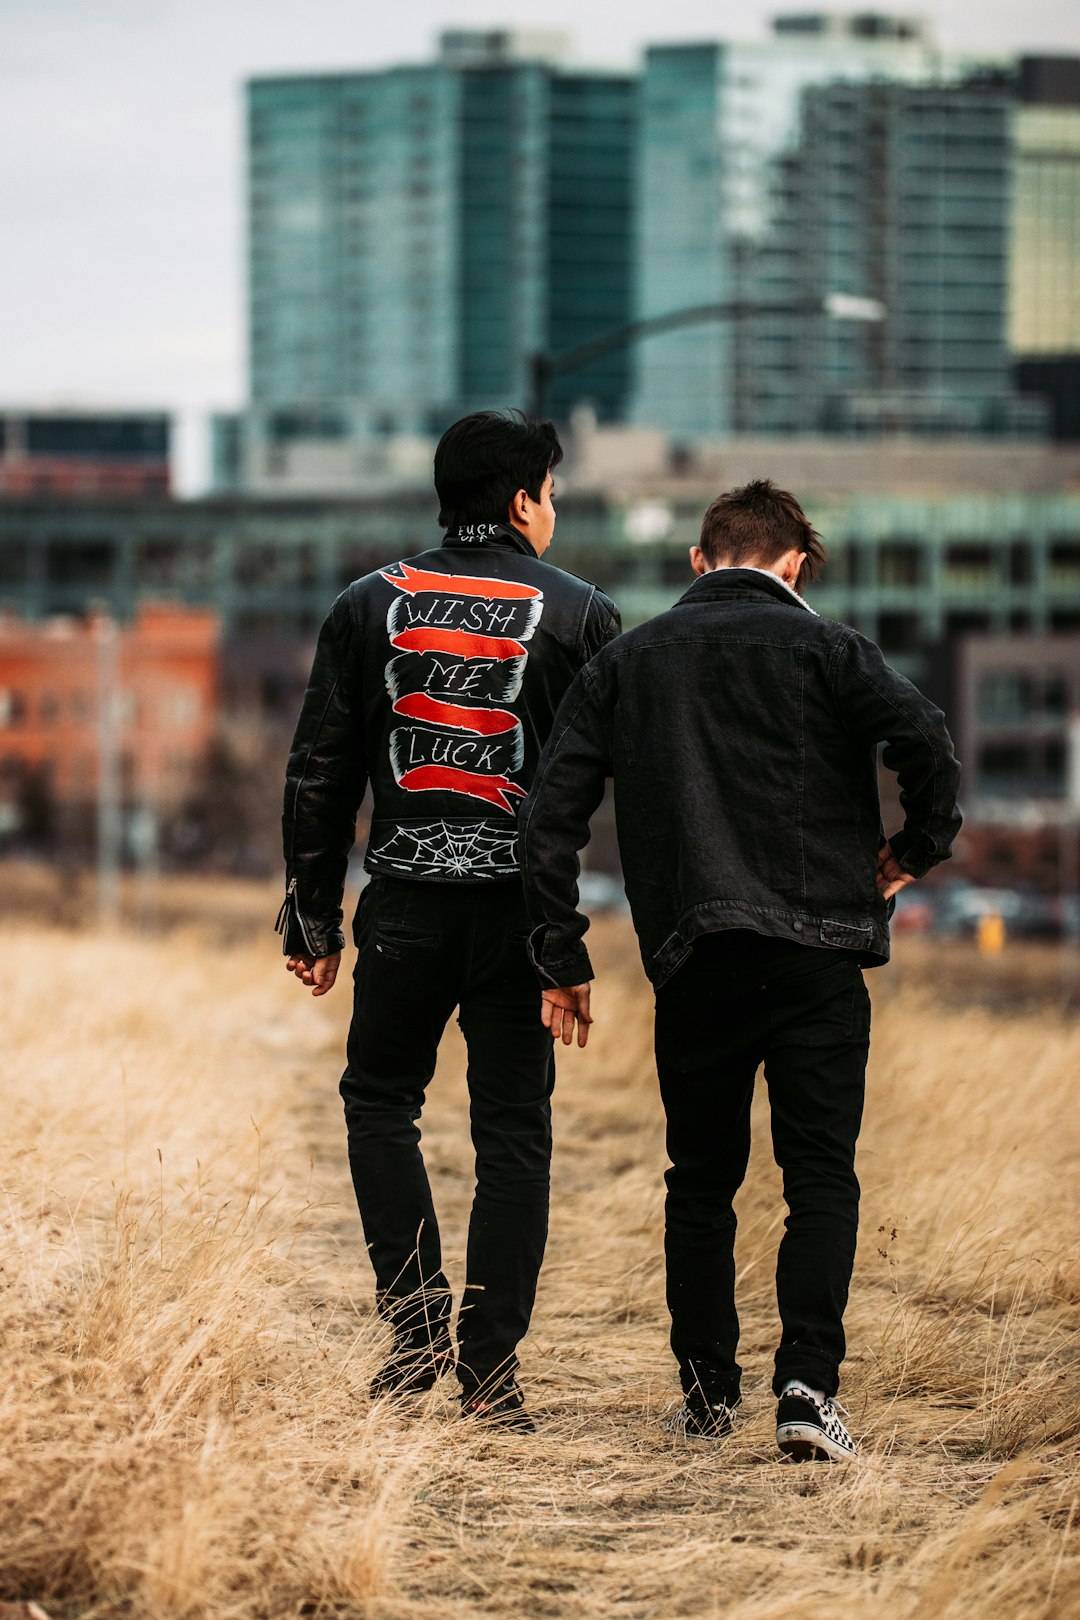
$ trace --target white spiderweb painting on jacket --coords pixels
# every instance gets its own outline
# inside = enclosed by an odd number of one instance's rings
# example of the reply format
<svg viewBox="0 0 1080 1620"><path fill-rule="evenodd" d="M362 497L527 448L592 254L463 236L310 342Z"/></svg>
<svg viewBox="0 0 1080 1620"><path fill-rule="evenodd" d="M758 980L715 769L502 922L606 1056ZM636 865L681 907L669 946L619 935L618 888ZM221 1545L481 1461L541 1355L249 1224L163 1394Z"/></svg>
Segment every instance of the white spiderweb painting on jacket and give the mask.
<svg viewBox="0 0 1080 1620"><path fill-rule="evenodd" d="M369 846L368 854L382 870L392 866L413 876L482 878L507 876L518 871L516 829L498 827L485 820L455 822L441 820L424 824L410 823L399 827L381 843Z"/></svg>

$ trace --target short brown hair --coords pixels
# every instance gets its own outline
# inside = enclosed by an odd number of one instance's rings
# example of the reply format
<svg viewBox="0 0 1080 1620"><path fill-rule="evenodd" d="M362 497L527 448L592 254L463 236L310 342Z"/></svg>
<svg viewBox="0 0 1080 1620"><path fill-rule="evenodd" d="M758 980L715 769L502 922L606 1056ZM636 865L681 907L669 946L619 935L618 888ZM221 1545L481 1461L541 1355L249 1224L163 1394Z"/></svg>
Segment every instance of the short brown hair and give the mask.
<svg viewBox="0 0 1080 1620"><path fill-rule="evenodd" d="M711 567L722 562L730 566L756 565L768 567L793 548L805 552L806 558L802 573L812 579L816 579L826 558L819 534L811 525L797 500L790 492L779 488L769 479L759 479L720 495L710 505L703 518L699 545Z"/></svg>

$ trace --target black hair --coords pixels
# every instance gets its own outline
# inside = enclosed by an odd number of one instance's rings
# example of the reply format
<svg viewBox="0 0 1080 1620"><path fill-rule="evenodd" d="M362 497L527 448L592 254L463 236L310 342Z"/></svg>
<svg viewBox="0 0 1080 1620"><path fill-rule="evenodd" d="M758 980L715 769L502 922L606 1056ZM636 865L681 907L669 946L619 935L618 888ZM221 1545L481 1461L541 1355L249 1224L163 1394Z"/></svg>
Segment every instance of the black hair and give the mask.
<svg viewBox="0 0 1080 1620"><path fill-rule="evenodd" d="M528 419L524 414L483 411L459 419L443 434L434 456L434 481L440 504L439 521L446 529L481 523L506 523L513 498L522 487L534 501L538 501L547 475L562 459L563 451L553 422Z"/></svg>
<svg viewBox="0 0 1080 1620"><path fill-rule="evenodd" d="M711 567L721 562L733 567L755 562L766 567L794 548L807 554L802 572L812 580L818 576L825 559L824 549L819 535L809 522L798 501L789 491L779 488L770 479L760 479L716 497L704 515L699 545Z"/></svg>

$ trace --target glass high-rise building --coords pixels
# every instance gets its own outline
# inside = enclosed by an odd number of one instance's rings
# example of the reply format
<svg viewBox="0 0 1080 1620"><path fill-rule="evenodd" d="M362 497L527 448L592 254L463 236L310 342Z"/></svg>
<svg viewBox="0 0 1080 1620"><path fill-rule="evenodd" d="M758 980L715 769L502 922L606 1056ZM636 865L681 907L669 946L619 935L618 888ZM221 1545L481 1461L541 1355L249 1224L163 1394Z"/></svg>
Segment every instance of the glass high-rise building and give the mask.
<svg viewBox="0 0 1080 1620"><path fill-rule="evenodd" d="M257 79L248 85L250 381L252 416L271 439L435 432L467 409L525 403L530 353L568 349L630 319L636 81L629 75L579 70L562 65L556 38L498 33L447 33L437 62L371 72ZM576 399L589 400L602 420L623 415L628 382L628 358L618 354L562 381L551 403L564 412Z"/></svg>
<svg viewBox="0 0 1080 1620"><path fill-rule="evenodd" d="M1014 179L1011 219L1010 342L1017 360L1016 375L1019 388L1049 401L1055 437L1080 440L1080 57L1023 57L1019 65L1013 141Z"/></svg>
<svg viewBox="0 0 1080 1620"><path fill-rule="evenodd" d="M803 91L799 139L782 164L774 227L757 259L767 293L819 312L753 322L747 334L738 406L742 426L759 433L1018 433L1042 431L1046 414L1038 402L1015 399L1008 342L1009 216L1012 182L1012 81L1000 71L953 84L835 83ZM886 312L879 323L832 320L821 307L835 293L873 297Z"/></svg>
<svg viewBox="0 0 1080 1620"><path fill-rule="evenodd" d="M804 90L838 82L923 82L942 72L938 58L916 20L872 15L845 17L806 14L777 19L772 37L759 42L656 46L646 53L642 103L636 302L639 316L657 316L689 306L735 302L784 302L791 290L791 276L776 263L775 232L787 204L788 160L799 148ZM762 425L755 395L778 384L790 350L789 332L754 320L721 321L643 340L636 354L635 419L688 437L756 430ZM814 424L791 415L776 430L809 431ZM761 258L767 246L773 254L767 267Z"/></svg>
<svg viewBox="0 0 1080 1620"><path fill-rule="evenodd" d="M1015 113L1015 156L1016 178L1012 225L1011 340L1014 351L1024 355L1080 353L1080 98L1075 106L1020 105Z"/></svg>

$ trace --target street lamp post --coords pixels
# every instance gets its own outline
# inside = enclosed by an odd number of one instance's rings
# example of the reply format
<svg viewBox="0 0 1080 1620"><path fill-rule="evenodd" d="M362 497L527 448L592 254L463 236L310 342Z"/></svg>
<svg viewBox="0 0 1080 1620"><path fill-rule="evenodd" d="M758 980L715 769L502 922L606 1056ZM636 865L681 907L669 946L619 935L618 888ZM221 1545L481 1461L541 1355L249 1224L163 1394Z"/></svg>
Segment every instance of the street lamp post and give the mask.
<svg viewBox="0 0 1080 1620"><path fill-rule="evenodd" d="M1080 871L1078 867L1078 840L1080 836L1080 713L1074 711L1070 717L1067 736L1066 777L1066 791L1060 828L1059 887L1061 906L1061 971L1062 987L1067 997L1076 991L1078 962L1080 954Z"/></svg>
<svg viewBox="0 0 1080 1620"><path fill-rule="evenodd" d="M104 930L115 929L120 913L119 877L122 836L120 783L119 726L117 678L118 672L118 635L116 623L104 616L97 625L97 895L99 927Z"/></svg>
<svg viewBox="0 0 1080 1620"><path fill-rule="evenodd" d="M529 412L535 419L544 417L551 382L554 378L577 370L593 361L653 335L719 320L738 320L756 316L799 316L823 314L838 320L877 322L885 319L886 309L878 300L833 292L823 300L807 300L773 304L743 300L698 305L637 321L611 331L559 355L538 351L529 356Z"/></svg>

